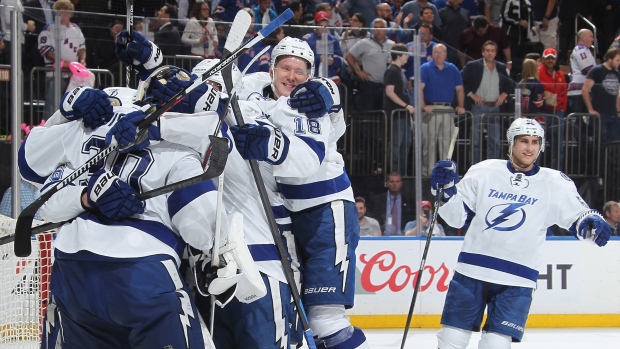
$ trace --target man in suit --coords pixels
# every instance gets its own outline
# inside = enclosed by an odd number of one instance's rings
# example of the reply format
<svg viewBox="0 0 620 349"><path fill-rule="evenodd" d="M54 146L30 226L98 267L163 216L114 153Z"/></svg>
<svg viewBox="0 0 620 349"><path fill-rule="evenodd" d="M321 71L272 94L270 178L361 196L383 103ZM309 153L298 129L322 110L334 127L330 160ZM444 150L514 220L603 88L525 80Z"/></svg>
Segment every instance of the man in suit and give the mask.
<svg viewBox="0 0 620 349"><path fill-rule="evenodd" d="M473 163L480 162L480 149L482 124L482 114L496 114L500 112L500 106L505 103L510 91L514 89L512 81L509 77L505 65L495 60L497 52L497 44L492 41L486 41L482 47L482 58L467 63L461 73L464 84L464 92L468 98L466 98L468 104L467 109L472 111L474 118L473 142L474 146ZM500 116L486 115L485 122L488 136L487 151L487 159L500 158L501 144Z"/></svg>
<svg viewBox="0 0 620 349"><path fill-rule="evenodd" d="M389 174L387 184L388 192L376 195L371 198L371 205L372 212L371 216L376 218L381 225L382 231L384 236L402 235L405 224L415 218L415 208L412 201L403 196L401 192L402 186L402 180L400 172L393 172Z"/></svg>
<svg viewBox="0 0 620 349"><path fill-rule="evenodd" d="M178 11L176 6L168 4L163 5L157 13L157 19L151 21L150 26L149 24L150 29L154 31L154 42L162 51L163 55L168 56L178 55L183 53L183 47L181 43L181 36L177 29L170 20L178 18Z"/></svg>

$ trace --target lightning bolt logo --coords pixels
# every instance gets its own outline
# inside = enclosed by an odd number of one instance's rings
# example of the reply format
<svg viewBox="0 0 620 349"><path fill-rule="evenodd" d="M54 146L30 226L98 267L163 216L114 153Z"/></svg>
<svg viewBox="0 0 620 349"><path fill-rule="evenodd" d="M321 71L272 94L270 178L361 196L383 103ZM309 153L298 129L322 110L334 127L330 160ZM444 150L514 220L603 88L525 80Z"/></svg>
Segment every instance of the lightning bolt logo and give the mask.
<svg viewBox="0 0 620 349"><path fill-rule="evenodd" d="M272 277L268 277L269 286L272 300L271 298L273 309L273 317L275 329L274 336L275 344L280 343L279 348L282 349L288 349L289 342L288 337L286 330L288 322L284 314L283 301L281 297L280 290L280 282Z"/></svg>
<svg viewBox="0 0 620 349"><path fill-rule="evenodd" d="M485 221L488 227L485 230L491 229L499 231L511 231L520 227L524 222L526 218L526 213L521 207L525 205L524 203L512 203L508 204L500 204L492 207L487 214L485 218ZM502 226L504 222L509 222L509 224ZM515 220L519 220L516 224L512 224Z"/></svg>
<svg viewBox="0 0 620 349"><path fill-rule="evenodd" d="M344 209L345 211L344 205L342 201L340 201L331 203L334 221L334 235L336 251L334 261L334 266L340 265L340 272L343 273L343 277L342 292L344 293L346 289L349 264L349 258L347 257L348 247L349 244L346 241L346 231L344 221L345 214Z"/></svg>
<svg viewBox="0 0 620 349"><path fill-rule="evenodd" d="M183 330L186 342L186 347L189 348L188 328L191 328L190 317L193 319L196 318L192 308L190 298L184 290L181 289L176 291L179 295L179 299L181 303L181 307L182 311L179 315L180 322L183 324Z"/></svg>

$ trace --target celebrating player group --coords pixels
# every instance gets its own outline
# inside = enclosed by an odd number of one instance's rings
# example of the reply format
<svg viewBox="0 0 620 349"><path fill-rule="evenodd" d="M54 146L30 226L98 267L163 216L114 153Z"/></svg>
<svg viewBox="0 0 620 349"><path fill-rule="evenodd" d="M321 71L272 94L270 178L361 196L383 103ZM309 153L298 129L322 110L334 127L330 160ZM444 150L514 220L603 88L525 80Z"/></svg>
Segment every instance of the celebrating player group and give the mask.
<svg viewBox="0 0 620 349"><path fill-rule="evenodd" d="M344 311L354 305L356 249L359 239L359 225L352 187L336 145L346 128L337 85L329 79L314 77L315 55L305 41L286 37L273 48L269 72L244 75L226 60L204 60L191 71L163 64L160 49L140 34L123 32L117 37L116 52L121 61L137 72L141 80L136 89L121 87L102 90L80 87L63 95L60 108L42 127L35 127L19 149L19 165L22 178L39 185L43 194L88 164L88 170L42 203L39 213L48 222L67 222L58 229L43 342L44 348L295 348L306 342L310 348L369 349L364 332L351 324ZM510 160L486 160L472 167L459 183L456 162L440 160L431 174L431 186L441 204L439 214L454 228L471 222L447 297L438 338L440 348L466 348L471 332L480 329L485 307L489 309L480 348L508 348L522 337L537 276L536 270L546 227L555 224L569 229L579 238L604 246L611 235L606 222L583 202L570 179L559 172L539 167L535 162L544 145L544 130L532 119L515 119L509 130ZM227 162L220 176L185 185L183 181L203 175L214 160L216 139L227 140ZM142 200L140 194L169 186L170 191ZM101 160L94 156L111 147L117 147ZM164 106L168 108L152 122L149 117Z"/></svg>

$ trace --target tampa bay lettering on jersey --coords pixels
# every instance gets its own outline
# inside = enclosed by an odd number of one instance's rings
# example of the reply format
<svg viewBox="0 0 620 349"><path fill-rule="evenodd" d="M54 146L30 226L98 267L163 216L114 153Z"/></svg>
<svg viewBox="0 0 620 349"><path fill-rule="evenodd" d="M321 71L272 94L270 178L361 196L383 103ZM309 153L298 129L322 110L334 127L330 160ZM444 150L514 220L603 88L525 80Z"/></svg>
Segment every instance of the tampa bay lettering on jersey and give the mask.
<svg viewBox="0 0 620 349"><path fill-rule="evenodd" d="M528 195L520 195L511 193L503 192L492 189L491 188L488 197L493 198L503 199L508 201L512 201L525 204L529 204L534 205L538 200L538 199L531 197L526 196Z"/></svg>

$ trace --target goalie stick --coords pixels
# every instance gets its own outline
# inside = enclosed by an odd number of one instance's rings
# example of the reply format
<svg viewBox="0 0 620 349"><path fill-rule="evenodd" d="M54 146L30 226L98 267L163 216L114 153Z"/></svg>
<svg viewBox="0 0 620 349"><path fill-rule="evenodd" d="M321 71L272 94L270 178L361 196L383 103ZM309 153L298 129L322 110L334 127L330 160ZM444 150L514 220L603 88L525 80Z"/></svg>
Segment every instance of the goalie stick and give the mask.
<svg viewBox="0 0 620 349"><path fill-rule="evenodd" d="M15 228L14 252L17 257L26 257L30 255L31 251L30 236L31 238L31 226L36 212L53 194L67 186L86 172L93 166L117 149L118 145L114 140L111 145L97 153L65 178L57 184L50 188L37 199L23 210L18 217ZM161 107L151 113L138 125L139 131L137 139L144 137L149 125L153 122L160 116L182 100L190 93L209 78L229 65L247 49L257 43L287 21L293 16L293 12L288 9L268 25L261 30L251 39L242 46L238 48L227 58L221 61L202 75L202 77L186 88L175 95Z"/></svg>
<svg viewBox="0 0 620 349"><path fill-rule="evenodd" d="M280 235L280 231L274 216L262 176L256 160L248 160L260 198L261 203L266 216L272 237L277 248L285 277L291 291L297 312L302 323L305 338L309 349L316 349L312 333L301 300L299 292L297 288L293 272L287 253ZM245 124L241 113L236 93L230 97L234 117L237 124L242 127ZM228 66L222 70L223 79L228 91L233 89L232 72L232 67Z"/></svg>
<svg viewBox="0 0 620 349"><path fill-rule="evenodd" d="M426 241L421 260L420 266L415 283L414 291L409 309L406 323L400 349L404 349L405 344L417 296L421 283L422 275L424 270L425 264L429 249L432 236L432 232L435 226L437 220L438 212L440 205L440 201L443 196L443 188L439 188L437 195L437 199L434 203L434 213L431 220ZM447 157L448 161L452 158L452 154L454 149L459 130L456 126L453 131Z"/></svg>

